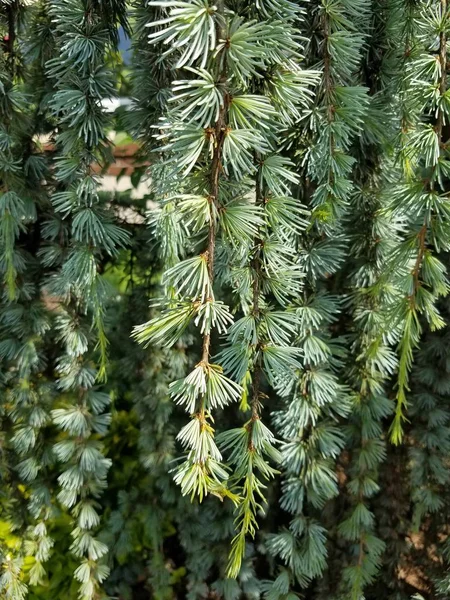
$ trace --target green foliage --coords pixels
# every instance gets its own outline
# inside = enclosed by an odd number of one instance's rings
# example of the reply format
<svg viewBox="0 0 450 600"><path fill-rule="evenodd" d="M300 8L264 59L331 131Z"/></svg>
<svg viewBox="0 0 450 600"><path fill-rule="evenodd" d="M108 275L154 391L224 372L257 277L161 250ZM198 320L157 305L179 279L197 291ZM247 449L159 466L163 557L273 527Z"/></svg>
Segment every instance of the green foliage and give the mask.
<svg viewBox="0 0 450 600"><path fill-rule="evenodd" d="M449 14L446 0L309 0L180 0L0 0L0 597L12 600L99 599L348 600L436 600L450 595L449 492L450 413L449 310L449 93L447 89ZM114 141L126 151L129 142L137 146L129 194L102 192L102 178L113 161ZM130 103L112 115L106 105L119 91L130 94ZM129 66L117 50L123 32L131 38L132 56Z"/></svg>

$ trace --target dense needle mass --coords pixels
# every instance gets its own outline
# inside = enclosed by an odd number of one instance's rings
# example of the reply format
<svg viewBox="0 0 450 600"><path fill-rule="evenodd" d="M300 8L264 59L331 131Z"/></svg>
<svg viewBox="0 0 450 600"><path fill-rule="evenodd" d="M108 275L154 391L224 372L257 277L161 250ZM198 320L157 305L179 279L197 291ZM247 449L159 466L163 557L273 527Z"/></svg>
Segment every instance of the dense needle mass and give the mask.
<svg viewBox="0 0 450 600"><path fill-rule="evenodd" d="M450 594L449 496L450 398L448 253L450 244L449 177L448 0L57 0L0 0L0 597L9 600L185 599L262 600L437 600ZM115 172L117 187L131 185L125 193L102 191ZM131 37L131 58L117 51L123 35ZM117 95L126 99L113 114L108 107Z"/></svg>

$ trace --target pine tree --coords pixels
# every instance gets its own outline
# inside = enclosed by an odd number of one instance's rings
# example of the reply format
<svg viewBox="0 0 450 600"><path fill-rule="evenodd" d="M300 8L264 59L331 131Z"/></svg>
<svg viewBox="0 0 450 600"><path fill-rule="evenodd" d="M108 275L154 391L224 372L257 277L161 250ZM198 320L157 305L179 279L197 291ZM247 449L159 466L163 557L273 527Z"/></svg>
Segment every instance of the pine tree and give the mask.
<svg viewBox="0 0 450 600"><path fill-rule="evenodd" d="M445 0L256 0L36 0L0 1L0 420L0 596L16 600L140 598L311 600L442 599L449 595L448 416L448 119L447 84L448 8ZM120 129L139 145L132 184L142 175L150 188L145 197L100 192L100 178L113 160L113 131ZM111 116L105 103L116 94L118 68L132 95L130 106ZM132 38L132 63L124 69L118 54L119 28Z"/></svg>

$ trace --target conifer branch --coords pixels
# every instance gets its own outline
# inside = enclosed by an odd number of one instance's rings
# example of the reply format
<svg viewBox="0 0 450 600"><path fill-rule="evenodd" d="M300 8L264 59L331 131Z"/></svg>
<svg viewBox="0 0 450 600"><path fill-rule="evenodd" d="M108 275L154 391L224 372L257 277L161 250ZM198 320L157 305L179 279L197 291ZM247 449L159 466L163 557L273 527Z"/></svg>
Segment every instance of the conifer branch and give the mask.
<svg viewBox="0 0 450 600"><path fill-rule="evenodd" d="M439 53L440 73L439 90L441 98L443 97L447 89L447 34L446 30L447 10L447 0L440 0L440 11L443 21L443 25L439 34ZM445 115L442 106L439 106L437 115L436 130L439 146L445 141L442 138L442 133Z"/></svg>
<svg viewBox="0 0 450 600"><path fill-rule="evenodd" d="M59 47L59 55L46 63L48 76L54 80L56 89L49 104L58 128L57 148L60 153L54 171L56 183L52 199L54 210L52 226L61 231L68 242L62 252L49 286L49 292L60 299L56 325L64 354L57 364L59 398L52 414L53 421L62 434L53 449L63 469L58 479L60 487L59 500L71 512L75 522L70 550L81 561L73 576L80 584L80 599L93 600L99 597L101 585L109 573L105 558L108 548L94 535L100 523L98 498L106 483L106 477L111 461L104 456L100 438L107 430L111 415L105 411L110 402L109 395L95 388L95 382L106 378L107 352L108 342L105 331L106 283L101 274L101 264L107 256L112 257L127 243L128 233L114 223L115 219L100 199L97 179L93 171L93 164L106 165L110 144L108 137L108 117L101 101L115 96L113 77L105 62L109 49L117 46L117 25L127 28L123 2L119 0L108 2L108 10L101 4L88 0L51 0L50 7ZM89 351L92 347L99 351L98 369L92 362Z"/></svg>
<svg viewBox="0 0 450 600"><path fill-rule="evenodd" d="M7 33L3 41L4 46L2 60L0 66L3 71L0 75L0 80L2 101L1 122L11 141L1 153L3 167L0 171L0 256L2 264L3 280L9 302L16 300L19 292L18 285L17 253L16 242L21 232L25 229L24 223L28 222L23 201L20 197L23 192L19 174L23 165L21 156L17 157L19 141L16 136L18 132L14 132L14 120L24 109L24 100L17 92L16 70L18 57L15 50L16 40L16 29L19 12L19 4L17 0L12 0L1 7L6 17Z"/></svg>
<svg viewBox="0 0 450 600"><path fill-rule="evenodd" d="M238 531L233 540L227 571L228 576L234 578L238 577L245 554L245 541L248 534L254 539L258 525L256 511L260 507L258 497L264 501L263 491L265 487L259 480L256 472L259 462L259 469L266 477L271 476L275 473L265 462L260 441L261 431L260 414L261 406L260 401L263 372L262 363L263 341L260 336L260 301L262 278L262 268L261 255L263 244L262 234L259 227L252 242L251 255L252 291L251 304L251 316L255 324L256 337L254 345L254 358L251 374L251 418L244 426L243 430L246 441L245 456L241 458L241 464L237 463L239 477L244 477L240 504L238 505L236 522ZM265 207L261 183L261 170L262 158L255 152L255 161L259 164L256 172L255 193L255 206L259 208Z"/></svg>
<svg viewBox="0 0 450 600"><path fill-rule="evenodd" d="M409 375L413 361L414 349L418 346L422 332L422 328L419 315L424 312L433 328L442 326L433 308L427 316L427 310L423 304L423 298L419 298L419 294L422 283L420 275L427 248L426 247L427 237L433 230L431 213L422 209L423 217L423 223L415 237L415 243L417 247L417 253L411 273L412 282L411 291L406 300L403 329L399 345L400 356L399 363L399 372L396 399L397 403L395 417L390 428L391 440L394 444L399 444L403 437L403 423L406 419L407 399L406 395L409 390ZM430 168L430 174L426 183L424 193L433 196L440 193L435 190L435 183L439 181L439 158L441 153L443 125L445 116L442 104L446 88L447 58L447 38L446 31L447 9L446 0L441 0L440 5L440 14L443 24L440 28L439 39L439 45L437 57L439 64L439 76L437 82L440 98L437 105L436 118L436 123L433 129L435 139L431 142L436 145L437 151L433 158L425 157L426 166ZM440 281L436 287L435 297L440 295L439 289L443 289ZM432 282L426 282L427 286L432 288Z"/></svg>
<svg viewBox="0 0 450 600"><path fill-rule="evenodd" d="M335 420L348 415L350 407L350 398L345 387L339 382L336 352L339 347L330 335L331 323L327 306L335 316L340 310L338 299L330 295L325 284L339 269L344 251L342 229L352 191L351 174L353 159L349 154L350 141L359 134L367 107L367 89L354 84L361 59L362 35L353 33L354 10L348 12L346 3L323 3L319 6L318 19L311 25L320 30L320 58L323 65L322 79L316 94L316 113L321 119L312 126L314 134L309 142L312 147L307 153L307 174L311 180L312 196L306 198L312 209L312 225L308 230L304 252L307 276L304 297L298 303L298 344L302 351L302 367L298 379L292 387L287 406L277 417L278 432L286 442L283 449L283 463L286 474L286 486L282 499L292 516L288 534L274 536L271 546L276 554L290 554L293 575L302 587L321 575L326 565L327 547L327 532L322 524L322 507L338 493L335 461L345 442L333 424ZM367 10L365 2L359 2L358 9L361 19L365 18ZM342 116L348 109L352 112L353 121L351 125ZM333 440L323 446L321 439ZM317 255L323 267L318 269ZM287 545L295 550L286 553Z"/></svg>
<svg viewBox="0 0 450 600"><path fill-rule="evenodd" d="M53 514L50 496L48 456L52 442L48 438L49 414L53 397L52 388L45 374L47 364L44 355L51 319L41 300L41 285L42 269L30 243L38 232L42 206L47 202L47 187L51 179L43 153L39 151L33 136L43 127L35 105L42 101L41 82L37 76L42 55L36 41L38 52L34 54L29 51L30 32L23 25L33 25L36 17L32 7L25 3L14 0L1 3L0 12L0 140L0 259L3 283L0 305L0 326L3 349L1 353L2 439L2 478L9 471L3 482L4 486L17 490L10 516L5 510L2 519L13 523L17 514L21 515L20 533L21 543L5 555L6 546L4 542L0 557L5 573L0 579L0 596L24 598L29 584L36 585L45 580L44 564L50 557L53 541L49 534L48 523ZM23 567L28 564L28 572Z"/></svg>

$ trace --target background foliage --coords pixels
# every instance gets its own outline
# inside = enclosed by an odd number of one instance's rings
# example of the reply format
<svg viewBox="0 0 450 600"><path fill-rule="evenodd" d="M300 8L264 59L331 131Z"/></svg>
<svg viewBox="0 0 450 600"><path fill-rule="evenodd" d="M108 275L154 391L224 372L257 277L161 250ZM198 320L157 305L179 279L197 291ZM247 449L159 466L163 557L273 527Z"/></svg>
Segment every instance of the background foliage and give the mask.
<svg viewBox="0 0 450 600"><path fill-rule="evenodd" d="M0 0L0 506L0 597L11 600L139 599L394 600L450 598L450 353L448 279L450 235L449 180L450 95L447 89L449 14L446 0L182 0ZM102 192L101 180L121 139L138 145L132 184L148 181L148 194ZM129 64L118 50L124 35L132 40ZM119 94L130 101L112 113L107 104Z"/></svg>

